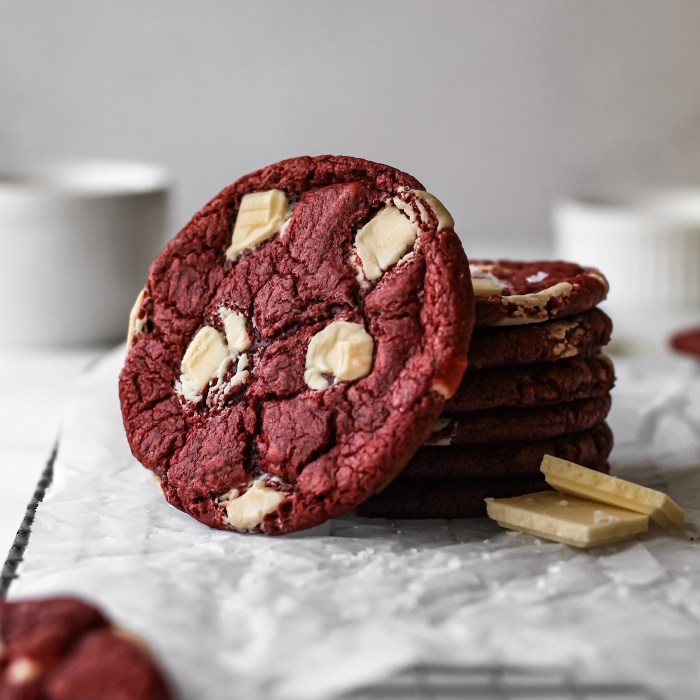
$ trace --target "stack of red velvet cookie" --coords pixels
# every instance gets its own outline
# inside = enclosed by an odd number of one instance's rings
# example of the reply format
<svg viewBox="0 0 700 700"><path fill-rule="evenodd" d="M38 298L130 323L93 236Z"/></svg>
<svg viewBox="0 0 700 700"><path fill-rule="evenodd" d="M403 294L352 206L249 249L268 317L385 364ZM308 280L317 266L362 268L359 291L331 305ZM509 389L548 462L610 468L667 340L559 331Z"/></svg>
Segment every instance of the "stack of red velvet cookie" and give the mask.
<svg viewBox="0 0 700 700"><path fill-rule="evenodd" d="M538 468L544 454L550 454L602 471L608 470L607 459L612 447L612 434L604 420L610 408L610 391L614 382L613 364L600 351L610 338L611 320L595 306L606 296L607 284L599 271L569 263L551 262L473 261L471 269L476 301L476 325L470 346L468 368L457 394L448 401L428 443L418 451L404 471L386 490L365 502L357 511L373 517L466 517L485 514L485 497L507 497L541 489L545 485Z"/></svg>
<svg viewBox="0 0 700 700"><path fill-rule="evenodd" d="M289 159L238 179L208 203L168 245L155 262L133 309L126 362L120 378L120 397L127 436L136 459L153 472L167 501L208 526L277 535L310 527L347 512L396 517L467 516L483 514L483 497L515 494L539 487L538 466L545 452L604 470L612 443L606 424L613 368L598 355L610 336L610 321L595 308L608 289L598 272L566 263L469 263L447 208L414 177L387 166L349 157L318 156Z"/></svg>

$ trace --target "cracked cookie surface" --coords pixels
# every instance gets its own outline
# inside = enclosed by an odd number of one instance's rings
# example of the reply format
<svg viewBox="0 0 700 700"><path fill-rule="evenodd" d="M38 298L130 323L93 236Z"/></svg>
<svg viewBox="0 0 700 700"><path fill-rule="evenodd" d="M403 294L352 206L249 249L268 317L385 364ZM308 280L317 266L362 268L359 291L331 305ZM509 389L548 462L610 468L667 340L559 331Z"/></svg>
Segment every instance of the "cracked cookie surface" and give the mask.
<svg viewBox="0 0 700 700"><path fill-rule="evenodd" d="M592 309L607 296L608 288L607 280L597 269L563 261L541 261L477 260L470 264L476 303L476 326L531 324L580 313Z"/></svg>
<svg viewBox="0 0 700 700"><path fill-rule="evenodd" d="M125 430L135 457L156 474L167 501L209 526L279 534L309 527L351 509L390 482L429 435L435 419L462 379L474 316L468 263L446 209L411 176L386 166L354 158L324 156L283 161L239 179L204 207L167 247L154 264L135 313L127 358L119 381Z"/></svg>

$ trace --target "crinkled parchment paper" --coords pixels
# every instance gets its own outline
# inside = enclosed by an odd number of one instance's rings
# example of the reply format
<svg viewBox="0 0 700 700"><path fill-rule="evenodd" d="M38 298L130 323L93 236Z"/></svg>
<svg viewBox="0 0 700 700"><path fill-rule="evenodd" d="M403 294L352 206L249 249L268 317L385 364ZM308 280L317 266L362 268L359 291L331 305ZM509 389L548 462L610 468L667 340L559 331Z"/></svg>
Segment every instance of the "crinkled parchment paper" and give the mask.
<svg viewBox="0 0 700 700"><path fill-rule="evenodd" d="M403 522L367 521L347 516L307 532L276 538L212 531L166 504L149 474L131 456L123 433L116 387L123 349L106 357L74 387L72 404L64 419L53 485L39 508L20 577L9 590L12 597L60 592L80 593L104 605L119 623L143 634L165 664L185 699L327 697L385 677L413 663L554 665L571 670L580 681L641 682L669 697L696 698L700 684L700 549L690 533L700 522L700 365L681 360L617 361L618 381L611 420L617 439L613 462L616 473L668 491L688 512L688 528L673 535L656 530L627 543L585 551L506 531L487 520Z"/></svg>

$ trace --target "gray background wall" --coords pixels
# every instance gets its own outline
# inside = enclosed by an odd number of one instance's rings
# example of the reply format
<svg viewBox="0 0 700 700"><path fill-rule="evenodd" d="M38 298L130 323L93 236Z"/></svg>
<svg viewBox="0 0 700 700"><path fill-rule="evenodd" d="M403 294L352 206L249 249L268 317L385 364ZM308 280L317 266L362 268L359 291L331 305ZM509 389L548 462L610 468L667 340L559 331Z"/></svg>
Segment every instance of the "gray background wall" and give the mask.
<svg viewBox="0 0 700 700"><path fill-rule="evenodd" d="M6 157L105 156L153 160L167 165L178 184L172 227L173 233L205 201L238 175L281 158L299 154L348 153L390 163L414 173L449 206L470 254L538 255L548 250L550 203L563 194L604 183L700 181L700 2L689 0L442 0L269 1L181 0L0 0L0 155Z"/></svg>

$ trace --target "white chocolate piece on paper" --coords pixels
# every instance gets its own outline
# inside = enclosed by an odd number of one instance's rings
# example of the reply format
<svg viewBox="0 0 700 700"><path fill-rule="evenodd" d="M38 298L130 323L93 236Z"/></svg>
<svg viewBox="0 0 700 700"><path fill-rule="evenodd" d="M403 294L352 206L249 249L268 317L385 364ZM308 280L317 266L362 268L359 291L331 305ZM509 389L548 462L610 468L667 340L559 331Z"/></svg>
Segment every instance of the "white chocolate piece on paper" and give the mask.
<svg viewBox="0 0 700 700"><path fill-rule="evenodd" d="M398 262L414 245L418 230L416 224L408 219L397 207L390 205L383 209L358 231L355 241L355 246L363 268L365 276L368 280L376 280L390 267Z"/></svg>
<svg viewBox="0 0 700 700"><path fill-rule="evenodd" d="M262 478L253 482L246 492L241 495L237 488L218 499L226 506L228 524L233 528L240 531L248 531L256 527L263 521L264 517L276 510L285 497L285 493L273 489L267 486Z"/></svg>
<svg viewBox="0 0 700 700"><path fill-rule="evenodd" d="M374 345L373 339L360 324L340 320L331 323L312 337L307 350L304 378L306 385L315 390L326 390L330 384L323 374L333 375L336 381L354 381L367 375L371 369Z"/></svg>
<svg viewBox="0 0 700 700"><path fill-rule="evenodd" d="M222 335L216 329L206 326L198 331L185 352L181 364L181 381L183 395L189 400L197 400L199 394L218 373L223 363L229 361L229 350Z"/></svg>
<svg viewBox="0 0 700 700"><path fill-rule="evenodd" d="M558 491L648 515L655 523L665 528L682 525L686 514L669 496L659 491L624 480L617 477L604 474L550 455L545 455L540 468L547 482Z"/></svg>
<svg viewBox="0 0 700 700"><path fill-rule="evenodd" d="M565 497L553 491L544 491L516 497L487 500L487 510L489 517L495 520L503 527L573 546L584 548L628 539L648 529L648 516L643 514L570 496Z"/></svg>
<svg viewBox="0 0 700 700"><path fill-rule="evenodd" d="M225 254L228 259L235 260L246 249L256 245L272 237L279 232L289 215L289 202L285 193L277 189L246 194L241 200L233 230L231 243Z"/></svg>

